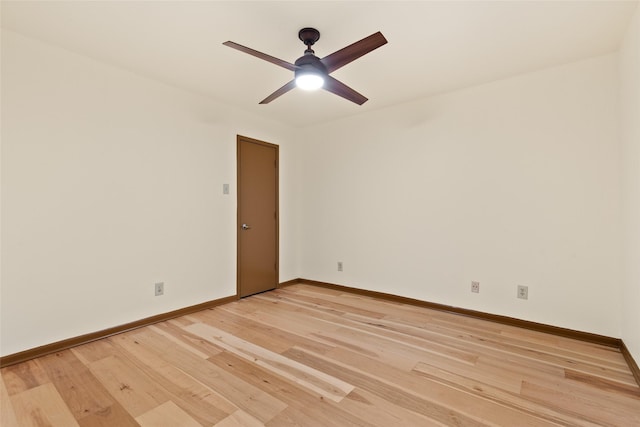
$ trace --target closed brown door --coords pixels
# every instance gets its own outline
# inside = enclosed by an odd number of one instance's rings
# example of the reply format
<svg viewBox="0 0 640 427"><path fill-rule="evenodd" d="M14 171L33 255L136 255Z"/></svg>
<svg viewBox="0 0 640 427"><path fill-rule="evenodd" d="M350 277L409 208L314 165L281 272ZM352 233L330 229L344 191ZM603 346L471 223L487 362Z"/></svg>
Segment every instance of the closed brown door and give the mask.
<svg viewBox="0 0 640 427"><path fill-rule="evenodd" d="M238 182L238 228L237 235L238 257L238 268L237 277L238 295L242 297L273 289L277 286L278 278L278 146L238 135L237 142Z"/></svg>

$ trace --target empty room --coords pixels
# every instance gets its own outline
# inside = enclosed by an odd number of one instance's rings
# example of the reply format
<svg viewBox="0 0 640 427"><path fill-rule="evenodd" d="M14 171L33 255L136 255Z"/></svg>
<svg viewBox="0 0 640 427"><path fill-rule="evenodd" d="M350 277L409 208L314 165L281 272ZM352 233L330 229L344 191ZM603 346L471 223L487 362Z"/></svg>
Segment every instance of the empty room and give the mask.
<svg viewBox="0 0 640 427"><path fill-rule="evenodd" d="M640 1L7 1L1 0L0 425L5 426L569 426L640 426Z"/></svg>

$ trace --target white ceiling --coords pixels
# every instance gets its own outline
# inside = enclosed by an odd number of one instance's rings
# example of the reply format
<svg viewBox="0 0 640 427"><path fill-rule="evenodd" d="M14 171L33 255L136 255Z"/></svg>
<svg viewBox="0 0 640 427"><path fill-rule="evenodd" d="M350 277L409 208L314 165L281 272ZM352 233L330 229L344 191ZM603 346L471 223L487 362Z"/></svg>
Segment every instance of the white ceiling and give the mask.
<svg viewBox="0 0 640 427"><path fill-rule="evenodd" d="M521 73L615 51L638 2L634 1L532 1L408 1L315 1L256 2L184 1L44 1L1 1L2 27L129 70L293 126L302 126L327 121ZM295 89L267 105L257 103L292 78L292 72L222 45L224 41L230 40L291 62L303 54L304 46L297 38L298 29L309 26L316 27L322 34L315 47L316 55L322 57L380 30L390 43L331 74L370 99L362 107L324 91L308 93Z"/></svg>

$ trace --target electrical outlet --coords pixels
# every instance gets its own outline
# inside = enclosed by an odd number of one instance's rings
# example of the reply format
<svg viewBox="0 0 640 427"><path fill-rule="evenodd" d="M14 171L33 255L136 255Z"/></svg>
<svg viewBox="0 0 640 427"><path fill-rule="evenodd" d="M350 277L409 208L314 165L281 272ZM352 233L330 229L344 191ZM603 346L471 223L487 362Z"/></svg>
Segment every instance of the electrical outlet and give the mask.
<svg viewBox="0 0 640 427"><path fill-rule="evenodd" d="M338 271L342 272L343 270L343 263L339 261L337 263L337 271Z"/></svg>
<svg viewBox="0 0 640 427"><path fill-rule="evenodd" d="M518 285L517 288L517 298L527 300L528 298L528 286Z"/></svg>
<svg viewBox="0 0 640 427"><path fill-rule="evenodd" d="M474 293L479 293L479 291L480 283L477 281L472 281L471 284L471 292Z"/></svg>
<svg viewBox="0 0 640 427"><path fill-rule="evenodd" d="M164 294L164 283L162 282L160 282L155 284L155 296L160 296Z"/></svg>

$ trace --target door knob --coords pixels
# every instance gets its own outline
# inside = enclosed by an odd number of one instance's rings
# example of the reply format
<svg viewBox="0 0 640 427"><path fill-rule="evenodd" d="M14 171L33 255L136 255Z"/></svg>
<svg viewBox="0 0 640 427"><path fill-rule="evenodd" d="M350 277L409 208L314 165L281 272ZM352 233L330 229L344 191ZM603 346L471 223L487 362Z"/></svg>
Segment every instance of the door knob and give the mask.
<svg viewBox="0 0 640 427"><path fill-rule="evenodd" d="M246 224L242 224L241 228L243 229L241 230L247 230L251 228L250 226Z"/></svg>

